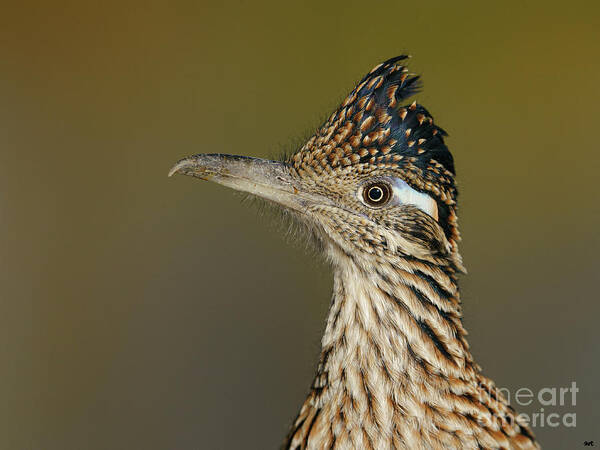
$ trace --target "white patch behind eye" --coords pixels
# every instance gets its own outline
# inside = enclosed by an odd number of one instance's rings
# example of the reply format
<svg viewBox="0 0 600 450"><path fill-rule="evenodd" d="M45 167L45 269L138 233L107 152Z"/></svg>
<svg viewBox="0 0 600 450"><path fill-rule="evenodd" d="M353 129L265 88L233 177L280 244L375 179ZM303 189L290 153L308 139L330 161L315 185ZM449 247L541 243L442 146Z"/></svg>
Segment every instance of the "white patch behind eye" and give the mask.
<svg viewBox="0 0 600 450"><path fill-rule="evenodd" d="M393 199L402 204L407 204L415 206L432 217L437 221L438 219L438 210L437 203L433 198L426 194L418 191L414 189L403 180L399 178L392 178Z"/></svg>

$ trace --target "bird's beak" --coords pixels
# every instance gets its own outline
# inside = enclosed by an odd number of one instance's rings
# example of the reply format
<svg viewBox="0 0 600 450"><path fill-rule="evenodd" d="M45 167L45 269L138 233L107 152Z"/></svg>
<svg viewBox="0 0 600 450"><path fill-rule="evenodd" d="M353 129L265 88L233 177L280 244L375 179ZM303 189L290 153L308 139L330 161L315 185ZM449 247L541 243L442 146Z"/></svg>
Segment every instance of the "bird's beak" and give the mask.
<svg viewBox="0 0 600 450"><path fill-rule="evenodd" d="M249 193L291 209L301 212L307 198L301 194L298 182L292 178L289 168L285 163L249 157L220 154L199 154L182 159L173 166L168 175L181 174L215 182L236 190Z"/></svg>

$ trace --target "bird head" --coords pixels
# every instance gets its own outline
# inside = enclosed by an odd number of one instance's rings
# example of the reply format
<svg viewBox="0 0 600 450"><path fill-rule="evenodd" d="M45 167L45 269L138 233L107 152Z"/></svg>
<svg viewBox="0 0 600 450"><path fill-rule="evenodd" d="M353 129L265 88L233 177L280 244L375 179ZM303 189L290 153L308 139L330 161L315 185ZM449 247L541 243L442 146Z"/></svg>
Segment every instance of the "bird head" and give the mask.
<svg viewBox="0 0 600 450"><path fill-rule="evenodd" d="M181 174L212 181L271 201L290 211L315 230L327 247L348 255L374 255L394 257L409 257L438 263L446 262L462 270L458 248L459 234L457 224L453 158L444 142L445 131L433 124L433 118L425 108L415 102L403 103L418 91L419 77L411 75L402 63L408 56L398 56L378 65L365 76L319 130L303 147L284 161L273 161L249 157L218 154L200 154L181 159L168 175Z"/></svg>

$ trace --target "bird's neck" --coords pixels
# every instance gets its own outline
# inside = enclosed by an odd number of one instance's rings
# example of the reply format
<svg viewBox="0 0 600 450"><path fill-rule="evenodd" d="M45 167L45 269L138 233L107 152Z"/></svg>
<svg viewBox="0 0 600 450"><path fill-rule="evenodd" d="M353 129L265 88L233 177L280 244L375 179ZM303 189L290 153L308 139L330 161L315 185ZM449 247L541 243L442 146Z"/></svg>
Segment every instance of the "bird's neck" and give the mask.
<svg viewBox="0 0 600 450"><path fill-rule="evenodd" d="M479 371L470 354L461 321L461 310L455 276L451 271L423 261L401 258L391 261L373 256L370 261L357 261L339 254L335 260L334 291L322 343L322 350L316 376L310 393L292 430L290 443L296 438L310 434L327 433L335 437L335 430L313 430L317 413L322 424L342 422L349 429L391 430L399 426L413 426L413 431L419 428L418 423L405 418L426 417L428 405L438 404L442 392L447 393L450 388L463 392L472 391L476 385ZM406 435L406 433L395 432L396 437Z"/></svg>
<svg viewBox="0 0 600 450"><path fill-rule="evenodd" d="M334 291L326 327L322 340L322 351L316 383L317 388L347 382L350 377L355 379L349 386L360 386L360 381L368 371L375 387L370 396L375 396L379 385L402 386L412 382L425 382L434 387L437 378L473 379L477 372L465 338L466 332L462 326L459 294L454 272L420 260L399 258L394 261L374 257L370 265L339 257L334 277ZM368 397L370 392L362 392Z"/></svg>

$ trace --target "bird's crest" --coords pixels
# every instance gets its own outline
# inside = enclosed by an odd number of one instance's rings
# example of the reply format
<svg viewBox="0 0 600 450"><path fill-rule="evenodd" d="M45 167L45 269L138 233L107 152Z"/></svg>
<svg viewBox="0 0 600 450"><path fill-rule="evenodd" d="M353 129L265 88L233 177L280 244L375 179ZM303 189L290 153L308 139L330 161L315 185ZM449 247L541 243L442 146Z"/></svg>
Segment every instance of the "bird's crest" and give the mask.
<svg viewBox="0 0 600 450"><path fill-rule="evenodd" d="M445 132L433 123L433 118L423 106L417 103L400 104L419 90L419 77L409 74L407 68L400 63L409 57L404 55L387 60L372 69L358 84L326 122L289 161L290 165L301 174L313 174L319 176L345 168L353 168L360 172L393 172L419 191L426 192L437 200L440 211L440 223L454 248L459 239L455 209L457 192L455 187L453 158L444 141Z"/></svg>

